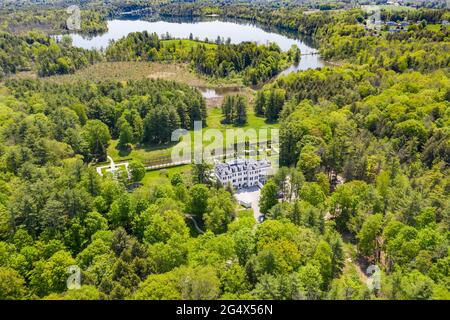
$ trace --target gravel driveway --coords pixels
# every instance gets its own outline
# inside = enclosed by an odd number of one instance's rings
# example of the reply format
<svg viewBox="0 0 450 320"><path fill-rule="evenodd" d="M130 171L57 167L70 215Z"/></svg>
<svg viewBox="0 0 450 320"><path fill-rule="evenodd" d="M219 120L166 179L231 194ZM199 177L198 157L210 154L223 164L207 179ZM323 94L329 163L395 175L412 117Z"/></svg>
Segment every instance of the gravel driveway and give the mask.
<svg viewBox="0 0 450 320"><path fill-rule="evenodd" d="M243 189L239 189L235 194L236 199L239 201L250 203L254 213L254 217L256 221L260 221L257 219L261 216L260 212L259 203L260 193L261 191L259 187L256 186L252 187Z"/></svg>

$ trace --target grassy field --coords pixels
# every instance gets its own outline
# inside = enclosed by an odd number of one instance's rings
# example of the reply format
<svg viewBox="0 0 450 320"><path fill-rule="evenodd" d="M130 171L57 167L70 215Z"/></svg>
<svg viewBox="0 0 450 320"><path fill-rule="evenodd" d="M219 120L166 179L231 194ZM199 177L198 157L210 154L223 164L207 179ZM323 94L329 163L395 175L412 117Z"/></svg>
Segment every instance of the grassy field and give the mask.
<svg viewBox="0 0 450 320"><path fill-rule="evenodd" d="M173 63L134 61L129 61L125 62L100 62L82 69L78 70L73 74L57 75L41 78L42 81L46 81L60 83L71 83L81 81L92 81L96 82L108 80L123 81L145 79L143 78L160 79L182 82L195 87L205 87L209 88L242 86L242 79L238 77L229 79L219 79L203 76L196 73L190 69L188 63ZM36 73L31 71L17 73L10 78L14 79L38 79Z"/></svg>
<svg viewBox="0 0 450 320"><path fill-rule="evenodd" d="M144 186L154 185L158 185L170 183L170 179L172 178L175 173L179 173L182 175L188 175L191 170L191 165L182 165L180 166L163 169L147 171L145 176L141 182L142 182Z"/></svg>
<svg viewBox="0 0 450 320"><path fill-rule="evenodd" d="M207 122L209 128L219 129L223 131L227 129L236 128L235 126L231 125L222 124L221 122L223 118L221 108L222 107L218 106L213 108L208 109L208 113ZM248 120L247 124L240 128L246 129L253 128L278 128L278 124L266 124L265 118L257 116L254 112L251 104L248 111L247 109Z"/></svg>
<svg viewBox="0 0 450 320"><path fill-rule="evenodd" d="M145 164L156 162L158 159L170 157L172 150L176 143L174 143L163 145L134 145L130 151L124 152L117 148L118 140L113 140L108 149L108 154L116 161L121 161L131 159L135 159L140 161ZM260 128L275 129L279 127L279 124L268 124L265 122L265 118L259 117L254 114L253 109L249 106L248 115L248 122L245 126L239 127L235 127L231 125L225 125L221 124L222 116L220 107L217 107L208 109L208 113L207 122L208 126L203 129L218 129L225 135L225 131L228 129L240 129L247 130L252 128L257 130L257 135ZM203 141L204 145L209 145L214 141ZM191 139L193 139L193 131L191 131Z"/></svg>
<svg viewBox="0 0 450 320"><path fill-rule="evenodd" d="M155 78L182 82L194 86L210 86L207 79L200 76L189 70L189 66L184 63L170 63L146 62L101 62L80 70L70 75L59 75L43 78L44 81L51 81L61 83L68 83L80 81L94 81L115 80L119 81L136 80L147 78Z"/></svg>
<svg viewBox="0 0 450 320"><path fill-rule="evenodd" d="M177 49L182 49L182 51L187 52L199 46L200 45L204 45L208 51L216 48L217 44L213 43L209 43L197 41L186 39L174 39L172 40L165 40L161 41L161 46L166 48L169 47L174 47Z"/></svg>
<svg viewBox="0 0 450 320"><path fill-rule="evenodd" d="M112 157L116 161L122 161L132 159L141 161L143 163L148 163L154 161L159 158L163 158L171 156L171 151L174 144L152 146L146 145L134 145L131 150L126 152L122 151L117 148L118 140L112 140L109 146L108 151L108 155Z"/></svg>
<svg viewBox="0 0 450 320"><path fill-rule="evenodd" d="M443 26L440 24L428 24L426 27L427 30L435 32L441 31L439 30L443 27L446 28L450 28L450 26Z"/></svg>
<svg viewBox="0 0 450 320"><path fill-rule="evenodd" d="M384 10L388 12L392 12L409 11L416 10L415 8L411 7L404 6L386 5L377 5L377 8L381 9L379 10ZM365 8L373 7L371 6L364 5L363 4L362 9L367 9Z"/></svg>
<svg viewBox="0 0 450 320"><path fill-rule="evenodd" d="M237 218L249 218L247 217L253 218L253 209L240 209L243 208L239 206L236 215L237 213Z"/></svg>
<svg viewBox="0 0 450 320"><path fill-rule="evenodd" d="M379 5L380 9L383 10L390 12L394 12L409 11L417 10L417 9L412 7L406 6L387 5L386 5Z"/></svg>

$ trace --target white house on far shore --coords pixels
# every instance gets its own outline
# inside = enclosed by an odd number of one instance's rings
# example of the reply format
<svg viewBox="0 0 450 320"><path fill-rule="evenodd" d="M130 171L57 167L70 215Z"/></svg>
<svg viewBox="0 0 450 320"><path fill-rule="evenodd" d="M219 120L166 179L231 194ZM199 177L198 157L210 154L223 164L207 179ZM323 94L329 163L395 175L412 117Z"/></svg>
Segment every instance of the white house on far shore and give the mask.
<svg viewBox="0 0 450 320"><path fill-rule="evenodd" d="M261 160L247 159L236 159L222 163L217 163L214 169L214 173L216 177L221 183L223 185L231 184L236 189L246 188L248 187L257 186L261 187L266 182L267 176L271 168L271 162L266 159Z"/></svg>

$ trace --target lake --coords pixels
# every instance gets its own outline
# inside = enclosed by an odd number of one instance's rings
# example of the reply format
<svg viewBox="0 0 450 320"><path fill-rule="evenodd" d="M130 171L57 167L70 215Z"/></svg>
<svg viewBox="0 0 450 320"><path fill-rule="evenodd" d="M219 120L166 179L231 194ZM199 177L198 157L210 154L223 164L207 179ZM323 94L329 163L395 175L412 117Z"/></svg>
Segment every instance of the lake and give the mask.
<svg viewBox="0 0 450 320"><path fill-rule="evenodd" d="M253 24L247 23L216 20L195 22L191 21L174 22L164 21L158 21L152 22L141 20L135 20L116 19L108 21L108 31L103 34L89 38L76 34L71 35L74 45L86 49L99 49L106 48L111 40L117 40L127 35L132 32L138 32L147 31L152 33L154 32L160 36L168 33L172 38L188 38L192 32L193 37L202 40L206 38L213 42L219 36L225 39L230 38L232 43L238 43L248 41L252 41L262 45L271 42L276 43L283 51L287 51L293 44L297 45L304 55L298 65L294 65L285 70L284 73L313 68L325 67L325 63L316 52L318 52L309 43L286 35L286 31L282 34L265 30Z"/></svg>

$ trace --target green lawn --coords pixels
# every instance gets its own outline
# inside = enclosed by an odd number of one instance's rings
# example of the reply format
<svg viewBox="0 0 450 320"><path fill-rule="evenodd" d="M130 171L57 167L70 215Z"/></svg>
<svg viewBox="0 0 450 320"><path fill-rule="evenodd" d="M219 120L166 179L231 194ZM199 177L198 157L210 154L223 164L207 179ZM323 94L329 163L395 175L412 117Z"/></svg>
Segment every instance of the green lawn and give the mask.
<svg viewBox="0 0 450 320"><path fill-rule="evenodd" d="M182 165L178 166L164 169L160 169L147 171L142 181L144 186L155 185L165 184L170 183L170 180L175 173L179 173L183 175L188 175L191 170L191 165Z"/></svg>
<svg viewBox="0 0 450 320"><path fill-rule="evenodd" d="M173 143L164 145L133 145L130 151L122 151L117 149L118 140L112 140L108 149L108 153L116 162L133 159L138 160L145 164L156 161L161 158L166 158L171 156L172 149L177 143ZM256 133L259 137L259 129L264 128L272 129L279 128L279 123L272 124L268 124L265 122L265 118L256 116L250 107L248 111L248 123L241 127L236 127L232 125L221 125L222 115L220 107L208 109L207 123L209 127L205 127L204 130L211 129L218 129L223 133L225 141L225 129L238 129L247 130L252 128L256 129ZM210 145L214 141L210 140L211 141L203 141L204 145ZM190 131L191 135L192 143L194 138L193 131Z"/></svg>
<svg viewBox="0 0 450 320"><path fill-rule="evenodd" d="M112 140L108 148L108 155L112 157L116 162L120 161L133 159L141 161L143 163L149 162L159 158L167 157L171 155L171 150L174 144L160 145L143 145L141 146L133 145L131 151L122 151L117 148L118 140Z"/></svg>
<svg viewBox="0 0 450 320"><path fill-rule="evenodd" d="M220 107L216 107L214 108L210 108L208 111L207 123L209 128L214 128L222 130L233 128L237 128L235 126L222 124L221 122L223 118L222 112ZM266 123L265 117L260 117L256 115L251 107L249 107L248 114L248 123L240 128L246 129L253 128L279 128L279 123L271 124Z"/></svg>
<svg viewBox="0 0 450 320"><path fill-rule="evenodd" d="M249 217L253 218L253 209L244 209L242 210L238 210L236 213L237 217L240 218L244 218Z"/></svg>
<svg viewBox="0 0 450 320"><path fill-rule="evenodd" d="M433 32L437 32L440 31L441 27L442 27L441 24L428 24L426 27L426 29ZM447 28L450 26L446 26Z"/></svg>
<svg viewBox="0 0 450 320"><path fill-rule="evenodd" d="M217 44L213 43L208 43L201 41L205 39L200 39L200 41L191 40L187 39L174 39L172 40L162 40L161 42L161 46L164 47L175 46L177 50L178 49L183 49L183 51L188 52L191 48L195 48L200 45L204 45L208 49L213 49L217 47ZM216 40L214 39L208 39L211 40Z"/></svg>
<svg viewBox="0 0 450 320"><path fill-rule="evenodd" d="M405 6L386 5L378 5L377 7L381 8L380 9L380 10L384 10L390 12L410 11L416 10L416 8Z"/></svg>

